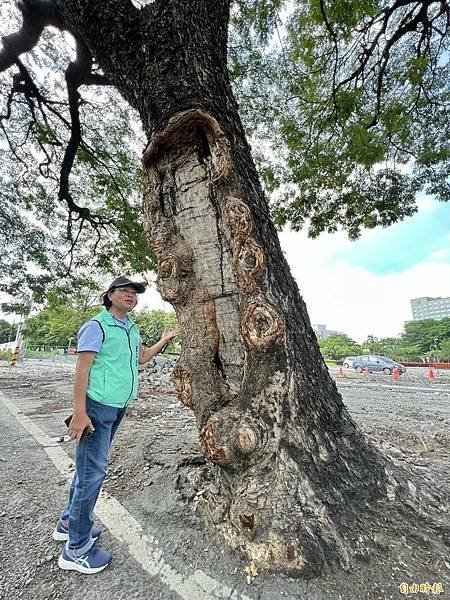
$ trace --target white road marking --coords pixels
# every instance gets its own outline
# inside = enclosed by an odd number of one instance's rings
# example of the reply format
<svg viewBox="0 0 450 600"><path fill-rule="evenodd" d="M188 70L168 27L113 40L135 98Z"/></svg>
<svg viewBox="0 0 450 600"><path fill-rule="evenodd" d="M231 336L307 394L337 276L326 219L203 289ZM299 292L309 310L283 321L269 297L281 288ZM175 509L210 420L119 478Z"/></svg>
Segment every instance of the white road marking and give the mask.
<svg viewBox="0 0 450 600"><path fill-rule="evenodd" d="M335 379L337 385L347 386L354 385L359 385L359 387L379 388L383 388L390 389L400 391L404 390L409 391L422 391L431 393L444 394L450 394L450 389L447 388L443 389L439 389L427 387L418 387L399 385L393 384L389 385L385 384L375 384L365 383L362 381L355 380L347 382L341 380Z"/></svg>
<svg viewBox="0 0 450 600"><path fill-rule="evenodd" d="M131 515L119 501L109 494L102 492L96 505L95 512L114 537L125 543L129 552L140 565L152 576L157 576L170 589L178 594L184 600L211 600L216 598L234 600L253 600L246 595L241 594L222 584L199 569L190 574L182 574L164 561L162 550L158 546L158 540L151 536L146 535L138 521ZM70 482L73 472L73 461L57 442L53 440L37 426L16 405L0 391L0 401L16 419L19 423L43 448L59 472Z"/></svg>

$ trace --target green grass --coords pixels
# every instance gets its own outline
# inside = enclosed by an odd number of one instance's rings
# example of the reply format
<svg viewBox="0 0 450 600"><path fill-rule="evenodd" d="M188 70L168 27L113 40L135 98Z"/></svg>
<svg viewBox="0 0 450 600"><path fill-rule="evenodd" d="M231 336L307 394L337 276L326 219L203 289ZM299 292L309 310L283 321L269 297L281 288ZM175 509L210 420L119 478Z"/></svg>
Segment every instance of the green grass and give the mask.
<svg viewBox="0 0 450 600"><path fill-rule="evenodd" d="M44 351L30 350L26 349L25 352L25 358L42 358L55 356L59 355L59 351Z"/></svg>

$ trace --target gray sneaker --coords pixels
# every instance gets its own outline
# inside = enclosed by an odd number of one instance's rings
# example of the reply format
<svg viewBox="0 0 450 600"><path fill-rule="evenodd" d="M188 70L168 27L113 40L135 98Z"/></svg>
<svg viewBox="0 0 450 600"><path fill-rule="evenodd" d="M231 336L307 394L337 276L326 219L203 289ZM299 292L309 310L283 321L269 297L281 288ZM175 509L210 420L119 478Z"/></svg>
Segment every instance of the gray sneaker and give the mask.
<svg viewBox="0 0 450 600"><path fill-rule="evenodd" d="M68 570L74 570L86 574L93 574L102 571L109 563L112 557L110 553L103 550L94 544L88 552L78 557L73 557L68 554L65 545L57 563L61 569Z"/></svg>
<svg viewBox="0 0 450 600"><path fill-rule="evenodd" d="M67 541L69 538L69 530L67 526L65 526L63 522L59 519L52 534L52 538L57 541ZM93 526L91 533L91 538L95 541L99 538L102 532L100 528Z"/></svg>

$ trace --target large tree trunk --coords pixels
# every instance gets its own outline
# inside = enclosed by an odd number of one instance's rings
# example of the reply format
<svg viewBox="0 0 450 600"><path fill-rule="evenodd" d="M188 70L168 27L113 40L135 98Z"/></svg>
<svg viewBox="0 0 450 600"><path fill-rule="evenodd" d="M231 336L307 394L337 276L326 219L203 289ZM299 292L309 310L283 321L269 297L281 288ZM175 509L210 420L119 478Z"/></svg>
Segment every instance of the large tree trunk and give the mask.
<svg viewBox="0 0 450 600"><path fill-rule="evenodd" d="M348 540L367 505L387 496L387 478L383 460L355 428L321 357L304 306L281 251L247 152L243 153L234 136L208 112L195 110L172 117L166 129L154 137L144 157L146 176L144 210L151 245L159 257L159 291L175 307L183 332L183 354L173 376L182 402L194 410L200 432L201 448L214 465L214 478L201 501L201 511L233 547L243 550L252 560L267 567L297 571L316 570L335 560L347 563Z"/></svg>
<svg viewBox="0 0 450 600"><path fill-rule="evenodd" d="M251 560L267 568L282 568L294 572L318 571L336 561L347 564L357 523L368 506L387 496L388 480L383 459L365 440L351 421L321 356L304 305L281 250L255 170L225 70L226 22L212 18L204 2L193 2L179 9L172 36L165 27L164 53L172 58L163 75L151 76L153 111L162 116L144 155L145 182L144 213L150 242L159 259L158 283L161 295L175 307L182 329L183 354L173 376L182 402L195 412L203 451L214 466L213 477L198 508L233 547L243 551ZM183 53L173 59L172 48L182 36ZM177 102L171 102L170 90L176 90Z"/></svg>
<svg viewBox="0 0 450 600"><path fill-rule="evenodd" d="M78 1L59 3L66 20L79 33L124 96L138 110L150 141L144 156L145 183L144 212L150 243L159 258L158 282L161 295L174 305L182 330L183 353L174 374L181 401L194 411L200 433L201 447L210 464L212 474L198 507L204 517L232 546L260 566L296 573L316 573L333 564L348 565L353 556L364 555L377 533L376 515L395 502L399 487L386 461L354 426L323 361L305 307L282 252L255 169L228 80L226 59L228 0L159 1L149 5L139 18L118 13L115 36L108 42L98 37L102 4ZM93 15L90 5L97 4L97 22Z"/></svg>

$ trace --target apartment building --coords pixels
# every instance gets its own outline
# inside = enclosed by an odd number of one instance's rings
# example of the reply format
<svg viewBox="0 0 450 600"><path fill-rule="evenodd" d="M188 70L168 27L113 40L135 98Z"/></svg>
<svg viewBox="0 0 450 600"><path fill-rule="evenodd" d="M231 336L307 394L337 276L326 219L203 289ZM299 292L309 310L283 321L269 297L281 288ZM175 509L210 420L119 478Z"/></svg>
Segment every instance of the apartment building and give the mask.
<svg viewBox="0 0 450 600"><path fill-rule="evenodd" d="M446 317L450 317L450 297L439 297L435 298L429 297L421 297L410 300L412 311L414 321L429 319L433 319L437 320Z"/></svg>

